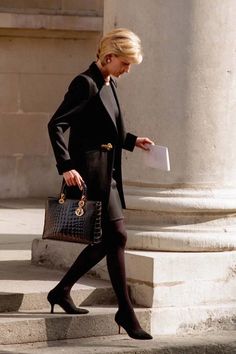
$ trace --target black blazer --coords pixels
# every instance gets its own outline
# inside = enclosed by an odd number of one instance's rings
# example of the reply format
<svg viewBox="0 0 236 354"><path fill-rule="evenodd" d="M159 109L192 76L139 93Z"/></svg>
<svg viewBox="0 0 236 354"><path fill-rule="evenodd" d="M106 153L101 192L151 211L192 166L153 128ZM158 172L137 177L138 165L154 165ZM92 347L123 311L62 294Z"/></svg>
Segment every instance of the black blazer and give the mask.
<svg viewBox="0 0 236 354"><path fill-rule="evenodd" d="M123 208L125 204L123 192L122 181L121 162L122 148L133 151L137 136L126 132L124 126L123 120L116 92L116 83L112 78L110 84L116 100L119 111L119 115L118 120L114 115L114 109L106 99L104 92L105 84L103 76L95 63L92 63L87 70L73 79L65 96L63 101L51 119L48 125L49 133L57 164L59 175L74 168L80 173L88 187L89 199L108 201L112 175L116 181ZM64 132L70 127L69 142L67 147L64 137ZM111 143L113 147L111 151L103 150L100 145Z"/></svg>

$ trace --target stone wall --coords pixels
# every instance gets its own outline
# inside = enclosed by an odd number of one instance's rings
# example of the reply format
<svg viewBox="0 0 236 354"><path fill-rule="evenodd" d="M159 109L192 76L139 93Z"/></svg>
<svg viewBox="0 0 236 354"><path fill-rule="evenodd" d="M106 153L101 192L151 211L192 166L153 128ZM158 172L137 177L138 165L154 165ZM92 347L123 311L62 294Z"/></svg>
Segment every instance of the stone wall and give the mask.
<svg viewBox="0 0 236 354"><path fill-rule="evenodd" d="M56 0L0 0L0 11L6 11L15 12L17 11L25 13L29 12L40 13L44 12L63 13L67 12L74 13L77 15L80 14L102 16L103 12L103 1L101 0Z"/></svg>
<svg viewBox="0 0 236 354"><path fill-rule="evenodd" d="M66 1L62 0L44 1L10 1L0 1L0 98L0 166L1 198L14 197L42 197L56 192L60 179L55 168L55 163L47 133L47 122L62 100L68 85L73 77L86 68L90 62L94 60L96 51L96 46L102 30L102 1Z"/></svg>

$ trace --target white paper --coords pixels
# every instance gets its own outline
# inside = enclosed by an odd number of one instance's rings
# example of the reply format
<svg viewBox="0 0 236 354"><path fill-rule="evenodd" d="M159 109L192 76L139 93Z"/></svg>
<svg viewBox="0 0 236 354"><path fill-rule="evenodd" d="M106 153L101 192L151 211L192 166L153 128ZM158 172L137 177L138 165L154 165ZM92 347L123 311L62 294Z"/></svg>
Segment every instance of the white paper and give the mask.
<svg viewBox="0 0 236 354"><path fill-rule="evenodd" d="M164 146L147 144L149 145L147 145L150 150L144 152L144 162L146 166L166 171L170 171L170 165L168 148Z"/></svg>

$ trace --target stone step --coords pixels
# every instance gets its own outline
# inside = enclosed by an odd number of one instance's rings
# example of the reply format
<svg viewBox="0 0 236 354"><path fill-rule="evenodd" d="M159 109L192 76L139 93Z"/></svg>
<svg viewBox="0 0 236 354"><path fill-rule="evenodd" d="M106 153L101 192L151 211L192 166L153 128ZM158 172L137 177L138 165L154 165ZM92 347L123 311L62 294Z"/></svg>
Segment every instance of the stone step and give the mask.
<svg viewBox="0 0 236 354"><path fill-rule="evenodd" d="M236 285L235 280L235 273L236 251L226 252L196 252L192 253L184 252L159 252L126 250L126 260L127 278L131 287L132 296L136 304L147 307L161 308L170 307L180 307L235 303L235 298ZM80 244L72 244L68 242L64 243L63 252L61 248L61 241L34 239L32 246L32 261L36 264L41 264L48 267L53 265L58 268L66 268L70 266L69 258L65 255L70 255L72 261L80 253L84 246ZM102 279L109 280L108 276L106 264L104 260L93 268L93 274Z"/></svg>
<svg viewBox="0 0 236 354"><path fill-rule="evenodd" d="M41 343L14 345L0 345L0 353L3 354L17 353L24 354L55 354L53 353L62 354L73 354L77 353L82 354L150 354L223 354L236 354L236 331L228 332L224 331L216 334L212 333L208 333L195 336L155 336L153 340L147 341L140 341L134 340L125 335L120 335L101 337L94 337L56 341L52 341L49 343Z"/></svg>
<svg viewBox="0 0 236 354"><path fill-rule="evenodd" d="M88 308L90 312L85 315L71 315L65 314L57 305L55 308L56 313L52 314L49 313L48 309L37 311L24 311L5 313L0 313L0 344L2 345L26 343L30 343L50 341L89 337L106 336L118 334L118 327L113 319L118 308L112 307L92 307ZM151 310L138 308L136 311L137 316L142 326L145 330L150 331L150 322Z"/></svg>
<svg viewBox="0 0 236 354"><path fill-rule="evenodd" d="M196 328L207 330L211 327L215 330L232 329L231 325L235 323L236 310L235 293L235 270L236 252L208 252L201 253L171 252L147 252L126 250L126 259L127 278L130 286L131 294L134 303L146 307L152 308L152 315L151 319L152 333L157 335L181 333L185 333ZM64 243L62 253L60 241L41 240L35 239L32 246L32 257L34 262L48 266L52 265L65 268L70 266L67 255L71 256L70 260L74 259L84 246L78 244ZM108 279L106 263L102 261L93 268L93 272L98 278Z"/></svg>
<svg viewBox="0 0 236 354"><path fill-rule="evenodd" d="M0 312L7 312L29 310L39 310L42 308L49 308L49 304L47 300L47 296L48 292L32 293L14 293L0 292ZM82 284L78 290L73 290L71 293L73 299L77 306L89 306L106 304L107 305L115 304L116 300L112 289L108 287L89 287L89 289Z"/></svg>
<svg viewBox="0 0 236 354"><path fill-rule="evenodd" d="M10 260L12 261L0 262L0 312L24 310L35 310L43 308L49 308L49 304L47 300L47 294L58 282L62 277L64 273L55 269L48 269L32 265L30 261L26 260ZM107 305L116 303L116 299L113 290L109 281L88 278L87 276L80 279L80 283L74 285L72 293L72 297L77 305L87 306L105 304Z"/></svg>

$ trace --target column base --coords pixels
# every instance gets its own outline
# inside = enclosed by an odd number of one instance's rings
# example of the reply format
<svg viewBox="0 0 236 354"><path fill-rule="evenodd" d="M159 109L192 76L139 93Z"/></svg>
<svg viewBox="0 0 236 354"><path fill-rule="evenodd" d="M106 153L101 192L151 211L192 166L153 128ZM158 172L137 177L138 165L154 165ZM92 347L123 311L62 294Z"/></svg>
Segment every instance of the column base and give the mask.
<svg viewBox="0 0 236 354"><path fill-rule="evenodd" d="M214 252L236 250L236 189L186 189L165 189L146 187L126 186L126 192L127 210L125 210L125 217L129 235L127 247L131 249L141 250L160 251L189 252Z"/></svg>

